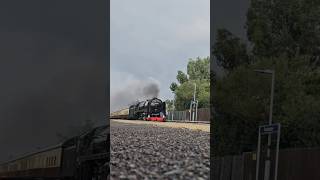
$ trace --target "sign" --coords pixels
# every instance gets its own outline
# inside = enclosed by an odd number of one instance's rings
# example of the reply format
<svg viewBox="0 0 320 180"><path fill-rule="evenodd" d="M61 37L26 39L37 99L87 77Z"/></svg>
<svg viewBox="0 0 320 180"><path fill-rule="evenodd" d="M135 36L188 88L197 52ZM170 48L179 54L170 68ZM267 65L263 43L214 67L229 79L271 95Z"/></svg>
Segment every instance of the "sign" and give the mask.
<svg viewBox="0 0 320 180"><path fill-rule="evenodd" d="M256 161L256 180L260 180L259 177L260 161L260 157L261 149L260 151L261 141L261 136L264 135L268 135L268 146L270 146L271 144L271 134L275 134L277 135L276 154L275 163L274 176L274 180L277 180L278 172L278 163L279 151L280 135L281 131L281 127L280 123L275 123L277 124L274 124L259 126L258 137L258 143ZM266 159L265 162L264 179L270 180L270 174L271 176L270 169L270 160ZM269 155L270 158L270 147L268 147L267 156L268 157Z"/></svg>
<svg viewBox="0 0 320 180"><path fill-rule="evenodd" d="M260 133L261 135L268 134L273 134L278 132L279 130L279 126L280 126L277 122L277 124L266 125L258 127L260 128Z"/></svg>

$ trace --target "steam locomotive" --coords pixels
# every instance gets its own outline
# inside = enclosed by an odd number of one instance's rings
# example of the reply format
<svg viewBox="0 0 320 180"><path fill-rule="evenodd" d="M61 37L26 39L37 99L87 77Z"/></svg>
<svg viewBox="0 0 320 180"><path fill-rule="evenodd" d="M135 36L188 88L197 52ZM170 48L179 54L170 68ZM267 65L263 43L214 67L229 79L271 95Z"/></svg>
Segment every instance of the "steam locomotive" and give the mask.
<svg viewBox="0 0 320 180"><path fill-rule="evenodd" d="M106 180L109 173L109 162L110 153L109 149L110 141L109 126L101 126L95 128L92 130L81 135L69 139L57 145L40 150L23 156L2 164L0 164L0 180L23 179L49 179L88 180L92 179L99 180Z"/></svg>
<svg viewBox="0 0 320 180"><path fill-rule="evenodd" d="M145 101L138 102L132 105L125 109L111 113L110 119L127 119L136 120L141 119L139 120L154 121L160 121L162 122L166 120L166 103L157 98L153 98Z"/></svg>

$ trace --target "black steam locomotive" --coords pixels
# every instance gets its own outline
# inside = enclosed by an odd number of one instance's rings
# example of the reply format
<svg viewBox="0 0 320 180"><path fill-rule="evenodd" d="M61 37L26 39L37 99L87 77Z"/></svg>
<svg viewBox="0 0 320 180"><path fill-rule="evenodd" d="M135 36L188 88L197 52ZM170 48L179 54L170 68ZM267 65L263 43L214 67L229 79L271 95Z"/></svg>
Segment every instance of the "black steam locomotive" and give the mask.
<svg viewBox="0 0 320 180"><path fill-rule="evenodd" d="M166 119L166 104L159 99L157 98L153 98L148 100L136 103L136 104L130 106L129 109L128 119L140 119L150 121L165 121Z"/></svg>
<svg viewBox="0 0 320 180"><path fill-rule="evenodd" d="M0 164L0 180L9 179L56 179L89 180L93 179L98 180L106 180L109 173L109 162L110 153L109 149L110 141L109 126L101 126L95 128L92 130L79 136L74 137L67 140L62 143L55 146L40 150L36 152L28 154L5 163Z"/></svg>

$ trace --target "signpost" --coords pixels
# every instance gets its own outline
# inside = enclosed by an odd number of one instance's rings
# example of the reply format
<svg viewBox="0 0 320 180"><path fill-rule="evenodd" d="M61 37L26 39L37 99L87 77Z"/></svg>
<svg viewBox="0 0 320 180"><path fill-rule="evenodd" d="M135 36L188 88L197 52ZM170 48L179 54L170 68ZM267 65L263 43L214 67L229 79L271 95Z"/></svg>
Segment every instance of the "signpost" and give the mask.
<svg viewBox="0 0 320 180"><path fill-rule="evenodd" d="M279 146L281 131L281 127L280 123L275 123L277 124L274 124L259 126L259 133L258 140L257 155L256 174L256 180L259 180L259 176L260 158L260 154L261 140L261 136L264 135L268 135L268 152L267 156L266 165L268 165L266 169L265 167L264 177L264 180L269 180L270 178L270 163L271 165L270 158L270 152L271 140L271 136L272 134L276 134L277 136L276 149L275 168L274 179L277 180L278 162L279 150Z"/></svg>
<svg viewBox="0 0 320 180"><path fill-rule="evenodd" d="M277 133L280 127L280 125L278 124L270 124L272 125L267 125L261 126L259 127L260 131L261 136L262 135L267 134L272 134Z"/></svg>

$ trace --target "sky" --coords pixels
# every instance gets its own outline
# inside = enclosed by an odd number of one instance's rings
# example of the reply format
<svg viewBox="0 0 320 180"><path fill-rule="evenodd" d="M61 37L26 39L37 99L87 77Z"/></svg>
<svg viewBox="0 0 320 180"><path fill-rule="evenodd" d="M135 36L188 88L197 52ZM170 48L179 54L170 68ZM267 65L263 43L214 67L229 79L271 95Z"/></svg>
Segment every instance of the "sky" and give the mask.
<svg viewBox="0 0 320 180"><path fill-rule="evenodd" d="M214 37L217 29L221 28L225 28L235 35L239 37L245 41L247 41L246 31L245 27L246 21L246 13L249 6L250 0L214 0L212 1L213 5L211 10L212 12L212 24L213 28L212 32Z"/></svg>
<svg viewBox="0 0 320 180"><path fill-rule="evenodd" d="M131 91L133 85L153 82L159 85L159 97L164 100L173 98L173 95L169 88L171 83L176 81L176 75L178 70L186 71L187 64L189 58L204 57L209 56L210 50L210 0L111 0L110 39L110 96L111 100L110 105L112 111L124 108L128 105L125 101L119 101L117 97L122 96L117 93Z"/></svg>

